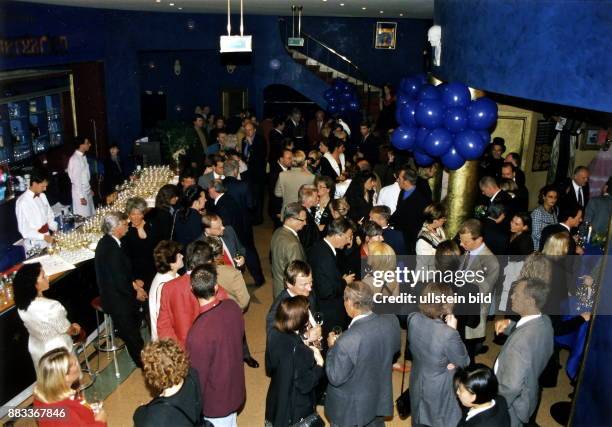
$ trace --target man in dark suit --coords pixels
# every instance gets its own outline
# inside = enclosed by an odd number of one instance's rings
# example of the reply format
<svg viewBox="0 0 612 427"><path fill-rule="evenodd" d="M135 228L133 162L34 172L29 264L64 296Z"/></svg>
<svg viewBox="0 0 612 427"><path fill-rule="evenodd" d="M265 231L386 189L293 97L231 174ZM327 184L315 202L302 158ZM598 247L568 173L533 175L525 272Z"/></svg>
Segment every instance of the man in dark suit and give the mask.
<svg viewBox="0 0 612 427"><path fill-rule="evenodd" d="M576 204L582 208L584 212L589 200L589 194L590 190L589 183L589 179L590 173L587 167L583 166L579 166L574 169L573 177L562 182L560 186L559 199L560 197L559 204L560 209L571 204Z"/></svg>
<svg viewBox="0 0 612 427"><path fill-rule="evenodd" d="M256 225L263 222L263 202L266 172L267 158L267 149L265 140L261 135L257 135L255 127L251 122L247 122L244 127L246 135L242 142L243 155L248 168L247 173L247 181L252 194L255 206L252 224Z"/></svg>
<svg viewBox="0 0 612 427"><path fill-rule="evenodd" d="M418 172L417 185L417 190L421 192L426 198L429 204L433 201L433 197L431 188L428 180L436 175L439 169L439 163L434 163L427 167L419 167Z"/></svg>
<svg viewBox="0 0 612 427"><path fill-rule="evenodd" d="M424 220L424 210L428 205L428 201L422 192L418 191L416 186L417 180L417 175L415 171L407 165L400 169L398 176L398 183L400 187L400 191L396 210L390 218L395 227L403 233L406 250L407 255L416 255L416 243L418 234L422 227Z"/></svg>
<svg viewBox="0 0 612 427"><path fill-rule="evenodd" d="M140 355L144 344L140 333L139 302L145 301L147 297L143 282L133 280L130 260L121 248L120 239L128 232L127 216L120 212L111 212L104 217L102 227L104 235L97 245L95 253L95 263L96 277L104 311L111 316L114 326L125 343L131 358L138 367L142 367Z"/></svg>
<svg viewBox="0 0 612 427"><path fill-rule="evenodd" d="M373 295L371 288L365 283L357 281L348 284L344 292L344 307L352 320L348 329L339 336L332 333L328 339L329 351L327 355L325 367L329 383L325 404L325 413L333 426L385 426L384 418L393 415L392 367L394 355L400 350L400 328L398 318L393 315L380 315L372 313Z"/></svg>
<svg viewBox="0 0 612 427"><path fill-rule="evenodd" d="M232 266L236 268L241 268L245 263L245 259L244 255L246 252L244 247L241 243L233 228L229 225L225 226L221 217L213 213L208 213L202 217L202 223L204 232L203 237L211 236L220 238L223 244L223 257L226 265Z"/></svg>
<svg viewBox="0 0 612 427"><path fill-rule="evenodd" d="M248 212L241 211L239 204L227 193L224 184L220 181L216 179L208 190L209 196L211 200L208 202L207 211L217 214L222 219L224 224L230 226L235 230L238 237L245 249L246 265L254 280L256 286L261 286L265 281L260 262L259 256L256 249L254 241L252 228L248 222Z"/></svg>
<svg viewBox="0 0 612 427"><path fill-rule="evenodd" d="M383 236L385 243L392 247L396 255L406 255L406 248L403 235L400 231L394 229L388 224L391 217L390 207L386 206L376 206L371 209L369 216L370 220L382 227L383 231Z"/></svg>
<svg viewBox="0 0 612 427"><path fill-rule="evenodd" d="M313 244L307 254L308 259L312 269L315 293L318 307L324 317L323 331L325 336L336 326L346 328L348 321L343 307L343 294L345 286L356 278L354 273L342 275L337 264L337 252L348 245L353 240L353 231L348 221L344 219L336 219L328 225L326 236Z"/></svg>
<svg viewBox="0 0 612 427"><path fill-rule="evenodd" d="M271 164L273 162L280 157L283 144L285 136L283 132L285 127L285 123L283 119L279 117L275 117L273 120L273 127L270 131L268 135L269 153L268 159Z"/></svg>
<svg viewBox="0 0 612 427"><path fill-rule="evenodd" d="M360 126L360 139L357 148L358 153L360 153L363 158L367 160L372 167L379 163L379 152L380 142L371 132L371 126L369 122L362 122Z"/></svg>
<svg viewBox="0 0 612 427"><path fill-rule="evenodd" d="M291 167L293 159L293 154L291 150L287 149L283 149L280 154L280 158L274 159L270 156L270 168L268 184L268 191L269 197L268 212L271 219L273 220L275 228L281 227L282 223L280 216L283 201L282 197L278 197L274 194L276 183L281 172L288 171Z"/></svg>
<svg viewBox="0 0 612 427"><path fill-rule="evenodd" d="M274 325L276 314L281 302L293 296L300 295L307 297L310 303L309 310L309 322L314 320L312 314L318 311L315 295L312 290L313 284L312 272L310 266L305 262L301 260L292 260L286 267L284 271L284 283L285 287L274 300L266 317L266 335L268 336ZM321 338L322 334L321 326L313 323L310 323L309 336L309 341L313 342L317 341Z"/></svg>
<svg viewBox="0 0 612 427"><path fill-rule="evenodd" d="M212 166L212 171L207 173L203 174L199 177L197 182L199 186L205 190L207 190L215 179L224 179L224 159L219 155L215 154L210 156L209 159Z"/></svg>
<svg viewBox="0 0 612 427"><path fill-rule="evenodd" d="M553 353L554 345L554 334L550 319L541 312L548 296L549 288L547 284L537 279L525 279L514 283L511 298L512 310L522 317L517 323L508 319L496 321L495 330L497 334L505 333L508 337L493 367L499 383L499 394L505 398L508 403L512 427L518 427L528 423L538 405L539 395L539 387L538 380Z"/></svg>
<svg viewBox="0 0 612 427"><path fill-rule="evenodd" d="M521 158L519 154L515 152L511 152L506 155L504 162L512 164L514 168L514 179L517 184L520 188L525 187L526 181L525 173L520 169Z"/></svg>
<svg viewBox="0 0 612 427"><path fill-rule="evenodd" d="M526 212L528 209L529 197L529 193L527 189L524 184L519 184L516 173L517 169L510 163L504 163L501 169L501 178L511 180L515 182L518 188L514 193L514 198L512 201L513 206L515 206L514 212Z"/></svg>
<svg viewBox="0 0 612 427"><path fill-rule="evenodd" d="M487 211L487 217L482 220L482 233L486 246L496 255L506 255L509 242L509 231L505 226L505 209L503 205L495 203L490 205Z"/></svg>
<svg viewBox="0 0 612 427"><path fill-rule="evenodd" d="M109 157L104 162L104 187L105 195L108 195L116 191L116 186L122 184L126 177L119 155L119 147L114 143L109 149Z"/></svg>
<svg viewBox="0 0 612 427"><path fill-rule="evenodd" d="M291 115L287 121L286 121L284 133L285 135L293 140L295 145L295 149L301 150L305 152L309 151L306 145L305 137L306 131L302 115L299 109L295 108L291 111Z"/></svg>
<svg viewBox="0 0 612 427"><path fill-rule="evenodd" d="M252 226L248 215L254 211L254 201L248 185L246 182L238 179L239 173L239 163L235 160L229 159L224 162L223 170L224 176L223 183L226 189L226 193L234 199L238 204L246 219L245 227L250 228L252 233Z"/></svg>
<svg viewBox="0 0 612 427"><path fill-rule="evenodd" d="M541 252L545 245L548 238L554 234L562 232L568 233L570 237L568 255L582 254L583 250L581 247L577 246L573 237L573 229L577 228L582 223L583 213L582 208L577 204L569 204L561 208L557 217L559 222L559 223L546 226L542 231L539 250Z"/></svg>
<svg viewBox="0 0 612 427"><path fill-rule="evenodd" d="M308 142L311 148L315 149L318 147L318 143L322 140L322 130L325 124L325 113L321 110L316 110L315 117L308 122L307 131Z"/></svg>
<svg viewBox="0 0 612 427"><path fill-rule="evenodd" d="M208 143L207 136L204 130L204 126L205 122L204 117L200 114L195 114L193 118L193 131L188 137L189 148L188 149L188 157L190 166L198 170L203 170Z"/></svg>

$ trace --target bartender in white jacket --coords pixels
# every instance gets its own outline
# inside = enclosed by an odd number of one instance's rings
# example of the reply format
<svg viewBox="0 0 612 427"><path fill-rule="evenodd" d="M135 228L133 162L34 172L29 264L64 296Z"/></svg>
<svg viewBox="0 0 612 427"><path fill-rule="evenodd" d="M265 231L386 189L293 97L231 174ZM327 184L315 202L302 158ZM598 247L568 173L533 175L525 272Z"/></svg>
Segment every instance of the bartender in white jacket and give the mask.
<svg viewBox="0 0 612 427"><path fill-rule="evenodd" d="M34 170L31 176L29 189L18 198L16 202L16 214L18 225L18 229L24 240L24 245L26 252L33 248L43 248L54 242L54 238L50 235L50 231L57 231L57 224L54 219L54 215L44 192L47 190L48 180L46 173L40 170Z"/></svg>
<svg viewBox="0 0 612 427"><path fill-rule="evenodd" d="M72 186L72 201L73 213L86 217L94 215L95 209L93 199L93 192L90 186L90 173L85 153L89 150L91 143L88 138L79 137L76 143L76 149L69 161L67 170Z"/></svg>

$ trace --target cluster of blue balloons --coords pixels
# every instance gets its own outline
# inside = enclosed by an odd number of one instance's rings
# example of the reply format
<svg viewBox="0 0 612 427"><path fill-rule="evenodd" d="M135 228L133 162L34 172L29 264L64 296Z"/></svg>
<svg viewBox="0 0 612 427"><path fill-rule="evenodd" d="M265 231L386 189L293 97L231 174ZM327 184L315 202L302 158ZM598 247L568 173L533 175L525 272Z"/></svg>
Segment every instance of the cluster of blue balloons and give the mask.
<svg viewBox="0 0 612 427"><path fill-rule="evenodd" d="M360 104L357 92L355 86L345 80L338 78L334 80L332 87L326 90L323 95L324 98L327 102L327 110L330 114L334 114L338 113L341 114L358 112L360 109Z"/></svg>
<svg viewBox="0 0 612 427"><path fill-rule="evenodd" d="M396 121L401 125L391 134L391 142L397 149L413 151L416 163L421 166L429 166L439 158L443 165L450 170L457 170L468 160L475 160L481 157L491 139L490 130L497 122L497 105L491 99L484 97L472 101L468 87L464 84L456 82L446 83L436 86L426 83L424 76L402 78L397 97Z"/></svg>

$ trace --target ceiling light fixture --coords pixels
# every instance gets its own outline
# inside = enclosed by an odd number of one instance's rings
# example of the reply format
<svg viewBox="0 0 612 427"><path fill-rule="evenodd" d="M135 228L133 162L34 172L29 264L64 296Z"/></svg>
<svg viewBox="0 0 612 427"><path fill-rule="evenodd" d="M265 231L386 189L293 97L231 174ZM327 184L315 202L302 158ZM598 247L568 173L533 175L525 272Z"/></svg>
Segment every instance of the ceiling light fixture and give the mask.
<svg viewBox="0 0 612 427"><path fill-rule="evenodd" d="M173 3L169 3L169 6L173 6L176 4Z"/></svg>
<svg viewBox="0 0 612 427"><path fill-rule="evenodd" d="M178 10L182 10L183 8L182 7L178 7Z"/></svg>
<svg viewBox="0 0 612 427"><path fill-rule="evenodd" d="M385 12L381 10L379 13L382 14Z"/></svg>
<svg viewBox="0 0 612 427"><path fill-rule="evenodd" d="M344 3L340 3L340 5L342 8L345 4Z"/></svg>
<svg viewBox="0 0 612 427"><path fill-rule="evenodd" d="M362 10L366 10L366 7L362 7Z"/></svg>
<svg viewBox="0 0 612 427"><path fill-rule="evenodd" d="M162 1L160 0L156 0L156 3L160 3Z"/></svg>
<svg viewBox="0 0 612 427"><path fill-rule="evenodd" d="M402 13L400 13L399 16L402 17L405 15Z"/></svg>

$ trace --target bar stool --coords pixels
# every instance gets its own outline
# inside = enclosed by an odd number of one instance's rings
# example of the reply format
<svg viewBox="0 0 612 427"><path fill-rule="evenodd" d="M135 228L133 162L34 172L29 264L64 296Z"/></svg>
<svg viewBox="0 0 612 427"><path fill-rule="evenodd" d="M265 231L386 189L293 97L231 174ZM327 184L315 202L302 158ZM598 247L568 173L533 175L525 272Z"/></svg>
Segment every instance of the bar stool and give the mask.
<svg viewBox="0 0 612 427"><path fill-rule="evenodd" d="M79 386L79 391L85 390L93 385L97 377L97 373L91 369L88 357L86 353L86 338L87 336L85 331L82 327L79 335L73 338L73 345L72 349L78 361L79 359L79 354L83 353L85 367L81 366L81 373L89 376L89 381L83 382L82 380L83 376L82 374ZM81 362L79 361L79 365Z"/></svg>
<svg viewBox="0 0 612 427"><path fill-rule="evenodd" d="M97 373L100 369L100 352L104 352L109 353L108 357L110 360L110 354L112 351L116 378L120 378L120 374L117 359L116 352L125 347L125 343L117 344L115 341L114 329L111 316L105 313L102 307L101 298L97 297L92 300L91 304L96 313L97 329L98 334L97 341L94 346L98 351L98 364ZM103 315L105 326L105 333L101 334L100 314ZM105 342L103 346L101 343L103 338Z"/></svg>

